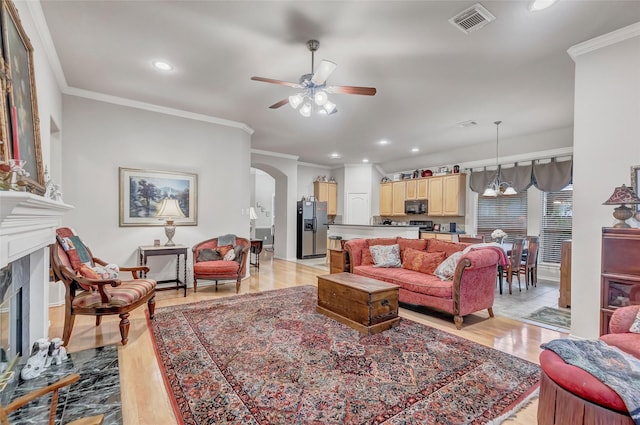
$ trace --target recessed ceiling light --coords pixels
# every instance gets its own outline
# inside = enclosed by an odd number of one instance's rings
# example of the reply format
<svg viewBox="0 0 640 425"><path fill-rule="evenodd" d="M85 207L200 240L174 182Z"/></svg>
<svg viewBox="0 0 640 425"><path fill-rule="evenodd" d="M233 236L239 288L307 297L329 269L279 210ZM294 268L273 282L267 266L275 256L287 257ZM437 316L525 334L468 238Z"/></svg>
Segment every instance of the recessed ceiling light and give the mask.
<svg viewBox="0 0 640 425"><path fill-rule="evenodd" d="M377 143L380 145L388 145L389 143L389 141L387 140L381 140Z"/></svg>
<svg viewBox="0 0 640 425"><path fill-rule="evenodd" d="M333 152L335 153L331 153L330 156L331 158L336 159L341 158L341 155L339 153Z"/></svg>
<svg viewBox="0 0 640 425"><path fill-rule="evenodd" d="M365 158L363 159L362 160L363 163L367 163L370 161L366 158Z"/></svg>
<svg viewBox="0 0 640 425"><path fill-rule="evenodd" d="M529 11L530 11L534 12L543 10L552 6L557 0L534 0L530 3L529 7Z"/></svg>
<svg viewBox="0 0 640 425"><path fill-rule="evenodd" d="M173 68L173 66L168 63L164 61L156 60L158 61L153 61L152 63L155 68L162 71L171 71Z"/></svg>
<svg viewBox="0 0 640 425"><path fill-rule="evenodd" d="M411 149L411 152L419 152L419 148L414 147L414 148Z"/></svg>

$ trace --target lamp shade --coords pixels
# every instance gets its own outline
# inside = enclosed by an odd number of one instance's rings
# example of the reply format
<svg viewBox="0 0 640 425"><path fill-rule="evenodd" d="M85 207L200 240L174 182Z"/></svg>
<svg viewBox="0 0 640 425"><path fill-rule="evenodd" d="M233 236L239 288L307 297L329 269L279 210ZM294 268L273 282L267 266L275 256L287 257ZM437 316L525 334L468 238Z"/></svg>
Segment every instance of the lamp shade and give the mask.
<svg viewBox="0 0 640 425"><path fill-rule="evenodd" d="M603 205L609 205L632 204L640 204L640 200L633 190L633 189L624 185L615 188L613 193L608 200L603 203Z"/></svg>
<svg viewBox="0 0 640 425"><path fill-rule="evenodd" d="M166 218L185 217L185 216L180 207L177 199L164 198L161 203L156 216L162 218Z"/></svg>

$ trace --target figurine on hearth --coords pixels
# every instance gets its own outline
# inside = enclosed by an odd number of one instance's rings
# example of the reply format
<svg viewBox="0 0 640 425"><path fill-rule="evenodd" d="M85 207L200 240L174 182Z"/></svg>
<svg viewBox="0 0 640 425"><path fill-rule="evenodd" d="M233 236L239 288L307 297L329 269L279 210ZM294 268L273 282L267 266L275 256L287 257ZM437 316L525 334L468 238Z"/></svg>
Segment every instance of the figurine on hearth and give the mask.
<svg viewBox="0 0 640 425"><path fill-rule="evenodd" d="M60 365L64 361L68 359L66 348L63 346L64 342L60 338L56 337L51 340L49 347L47 359L45 364L45 368L49 366L53 363L56 365Z"/></svg>
<svg viewBox="0 0 640 425"><path fill-rule="evenodd" d="M38 377L47 366L46 364L48 356L48 351L50 344L48 338L40 338L33 343L31 354L25 365L21 371L21 379L28 380Z"/></svg>

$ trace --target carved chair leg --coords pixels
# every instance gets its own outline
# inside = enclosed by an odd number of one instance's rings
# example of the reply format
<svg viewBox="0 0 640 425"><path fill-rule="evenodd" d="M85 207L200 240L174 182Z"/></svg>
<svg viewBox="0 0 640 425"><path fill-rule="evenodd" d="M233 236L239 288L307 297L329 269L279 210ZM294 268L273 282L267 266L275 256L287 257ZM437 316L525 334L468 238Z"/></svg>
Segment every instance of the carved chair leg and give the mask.
<svg viewBox="0 0 640 425"><path fill-rule="evenodd" d="M215 284L215 292L217 292L218 288L218 282L216 279Z"/></svg>
<svg viewBox="0 0 640 425"><path fill-rule="evenodd" d="M240 277L238 277L236 284L236 293L239 293L239 291L241 283Z"/></svg>
<svg viewBox="0 0 640 425"><path fill-rule="evenodd" d="M454 317L454 321L455 325L458 330L462 330L461 329L462 326L463 320L462 316L456 315Z"/></svg>
<svg viewBox="0 0 640 425"><path fill-rule="evenodd" d="M148 307L150 319L152 319L154 318L155 306L155 295L151 297L148 302Z"/></svg>
<svg viewBox="0 0 640 425"><path fill-rule="evenodd" d="M195 277L194 276L193 283L194 293L197 292L197 281Z"/></svg>
<svg viewBox="0 0 640 425"><path fill-rule="evenodd" d="M494 314L493 309L494 308L490 307L489 306L488 311L490 317L494 317Z"/></svg>
<svg viewBox="0 0 640 425"><path fill-rule="evenodd" d="M128 321L129 313L123 313L119 315L119 316L121 320L119 326L120 327L121 341L123 345L126 345L128 341L128 335L130 324L129 319Z"/></svg>
<svg viewBox="0 0 640 425"><path fill-rule="evenodd" d="M66 309L65 314L64 326L63 331L63 341L66 346L69 342L75 319L75 315L71 313L70 309Z"/></svg>
<svg viewBox="0 0 640 425"><path fill-rule="evenodd" d="M96 326L99 326L101 323L102 317L101 315L97 315L96 318Z"/></svg>

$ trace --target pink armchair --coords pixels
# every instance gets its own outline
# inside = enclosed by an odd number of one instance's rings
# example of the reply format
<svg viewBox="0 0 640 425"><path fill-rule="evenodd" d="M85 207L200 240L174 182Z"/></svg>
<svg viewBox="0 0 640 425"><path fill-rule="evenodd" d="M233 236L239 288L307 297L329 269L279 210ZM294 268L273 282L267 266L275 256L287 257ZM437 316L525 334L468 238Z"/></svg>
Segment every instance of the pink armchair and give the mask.
<svg viewBox="0 0 640 425"><path fill-rule="evenodd" d="M223 280L234 280L236 283L236 292L238 294L242 278L246 272L246 265L250 243L248 239L237 237L235 239L235 254L233 260L227 260L220 258L220 254L225 255L227 252L218 245L218 238L216 237L198 243L192 247L193 259L194 292L197 292L197 279L215 281L215 288L217 292L218 281Z"/></svg>

